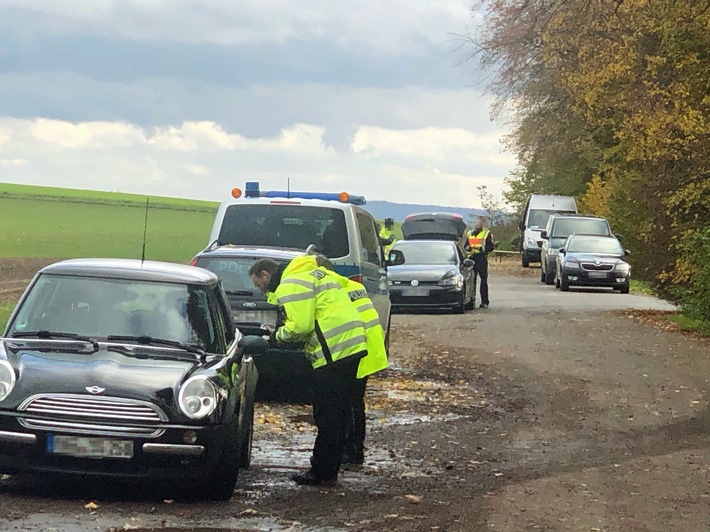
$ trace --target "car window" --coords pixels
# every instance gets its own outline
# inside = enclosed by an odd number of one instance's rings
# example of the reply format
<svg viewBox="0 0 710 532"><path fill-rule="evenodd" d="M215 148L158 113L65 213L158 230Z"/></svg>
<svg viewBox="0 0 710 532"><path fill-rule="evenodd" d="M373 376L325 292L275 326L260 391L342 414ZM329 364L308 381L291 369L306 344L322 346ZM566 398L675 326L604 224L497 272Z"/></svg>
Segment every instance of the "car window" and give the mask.
<svg viewBox="0 0 710 532"><path fill-rule="evenodd" d="M361 246L362 260L368 262L379 265L382 264L381 248L378 235L373 220L368 216L362 213L357 213L357 219Z"/></svg>
<svg viewBox="0 0 710 532"><path fill-rule="evenodd" d="M538 209L531 209L528 216L528 220L527 227L533 227L542 228L546 227L549 217L554 214L559 214L567 212L565 211L554 210Z"/></svg>
<svg viewBox="0 0 710 532"><path fill-rule="evenodd" d="M620 244L619 241L614 238L587 238L573 237L568 244L568 252L573 253L584 253L617 254L623 254L623 249Z"/></svg>
<svg viewBox="0 0 710 532"><path fill-rule="evenodd" d="M611 235L607 221L603 219L566 218L561 218L556 220L552 228L552 236L558 238L565 238L573 234L606 235Z"/></svg>
<svg viewBox="0 0 710 532"><path fill-rule="evenodd" d="M404 256L405 261L405 265L454 265L458 264L456 250L454 244L432 242L420 243L402 243L394 245L393 249L397 249L401 251Z"/></svg>
<svg viewBox="0 0 710 532"><path fill-rule="evenodd" d="M339 258L349 255L349 244L347 228L343 210L334 208L293 205L270 205L232 205L227 208L222 224L218 240L218 245L262 246L267 247L290 248L305 250L312 244L316 245L323 254L330 258Z"/></svg>
<svg viewBox="0 0 710 532"><path fill-rule="evenodd" d="M199 346L210 352L219 352L214 322L211 315L206 287L183 284L53 275L44 273L37 281L22 304L8 333L44 330L87 335L97 338L105 338L110 335L150 336Z"/></svg>
<svg viewBox="0 0 710 532"><path fill-rule="evenodd" d="M230 291L247 291L258 292L250 278L248 272L250 268L258 259L247 257L222 258L218 257L198 257L196 264L197 266L211 271L219 277L225 290Z"/></svg>

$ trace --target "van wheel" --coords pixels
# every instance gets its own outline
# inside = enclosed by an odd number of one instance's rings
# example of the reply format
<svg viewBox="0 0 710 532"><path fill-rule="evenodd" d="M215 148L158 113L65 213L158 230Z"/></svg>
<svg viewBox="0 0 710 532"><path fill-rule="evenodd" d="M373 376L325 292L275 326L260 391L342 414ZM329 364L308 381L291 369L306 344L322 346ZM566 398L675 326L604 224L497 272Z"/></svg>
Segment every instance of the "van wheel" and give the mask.
<svg viewBox="0 0 710 532"><path fill-rule="evenodd" d="M524 268L528 268L530 267L530 263L528 258L527 258L524 253L522 256L522 267Z"/></svg>

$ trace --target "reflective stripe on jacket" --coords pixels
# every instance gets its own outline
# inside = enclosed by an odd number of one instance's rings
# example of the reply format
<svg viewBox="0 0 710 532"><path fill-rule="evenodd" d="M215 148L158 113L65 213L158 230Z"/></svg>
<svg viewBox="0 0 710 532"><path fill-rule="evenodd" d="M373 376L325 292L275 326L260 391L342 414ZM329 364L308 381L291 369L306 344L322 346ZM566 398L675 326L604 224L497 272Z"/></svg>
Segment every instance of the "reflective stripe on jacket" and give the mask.
<svg viewBox="0 0 710 532"><path fill-rule="evenodd" d="M329 275L330 271L317 267L314 256L302 256L292 260L283 273L280 283L274 293L270 295L269 300L283 307L286 315L285 323L274 332L276 340L283 343L304 342L306 355L315 370L351 356L364 354L367 348L365 331L361 318L338 281Z"/></svg>
<svg viewBox="0 0 710 532"><path fill-rule="evenodd" d="M468 245L472 254L479 253L484 251L485 242L490 232L488 229L483 229L477 234L479 235L474 235L474 231L469 231L468 236Z"/></svg>
<svg viewBox="0 0 710 532"><path fill-rule="evenodd" d="M384 332L377 312L363 285L345 277L338 275L341 285L347 290L348 295L358 311L364 324L367 341L367 355L360 361L357 374L358 379L366 377L387 368L388 364Z"/></svg>

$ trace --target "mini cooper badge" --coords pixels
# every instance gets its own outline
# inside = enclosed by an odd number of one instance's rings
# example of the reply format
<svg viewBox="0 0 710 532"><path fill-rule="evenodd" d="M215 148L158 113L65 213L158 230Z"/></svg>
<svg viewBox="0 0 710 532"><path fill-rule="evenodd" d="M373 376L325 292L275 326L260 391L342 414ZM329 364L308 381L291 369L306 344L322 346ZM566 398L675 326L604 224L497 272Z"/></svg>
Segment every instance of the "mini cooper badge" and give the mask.
<svg viewBox="0 0 710 532"><path fill-rule="evenodd" d="M419 281L415 279L411 281L411 286L413 287L417 287L419 285Z"/></svg>
<svg viewBox="0 0 710 532"><path fill-rule="evenodd" d="M92 387L88 387L84 388L90 393L95 395L99 394L105 391L105 389L97 386L90 386Z"/></svg>

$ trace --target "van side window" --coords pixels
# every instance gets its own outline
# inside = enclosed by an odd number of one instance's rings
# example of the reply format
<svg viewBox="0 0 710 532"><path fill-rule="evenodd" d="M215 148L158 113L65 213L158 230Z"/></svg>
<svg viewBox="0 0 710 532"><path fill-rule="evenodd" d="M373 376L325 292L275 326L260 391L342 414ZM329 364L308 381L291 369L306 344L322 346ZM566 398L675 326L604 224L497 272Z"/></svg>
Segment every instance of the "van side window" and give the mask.
<svg viewBox="0 0 710 532"><path fill-rule="evenodd" d="M381 248L379 242L379 240L373 220L363 213L357 213L357 217L358 227L363 253L362 260L378 265L382 264Z"/></svg>

